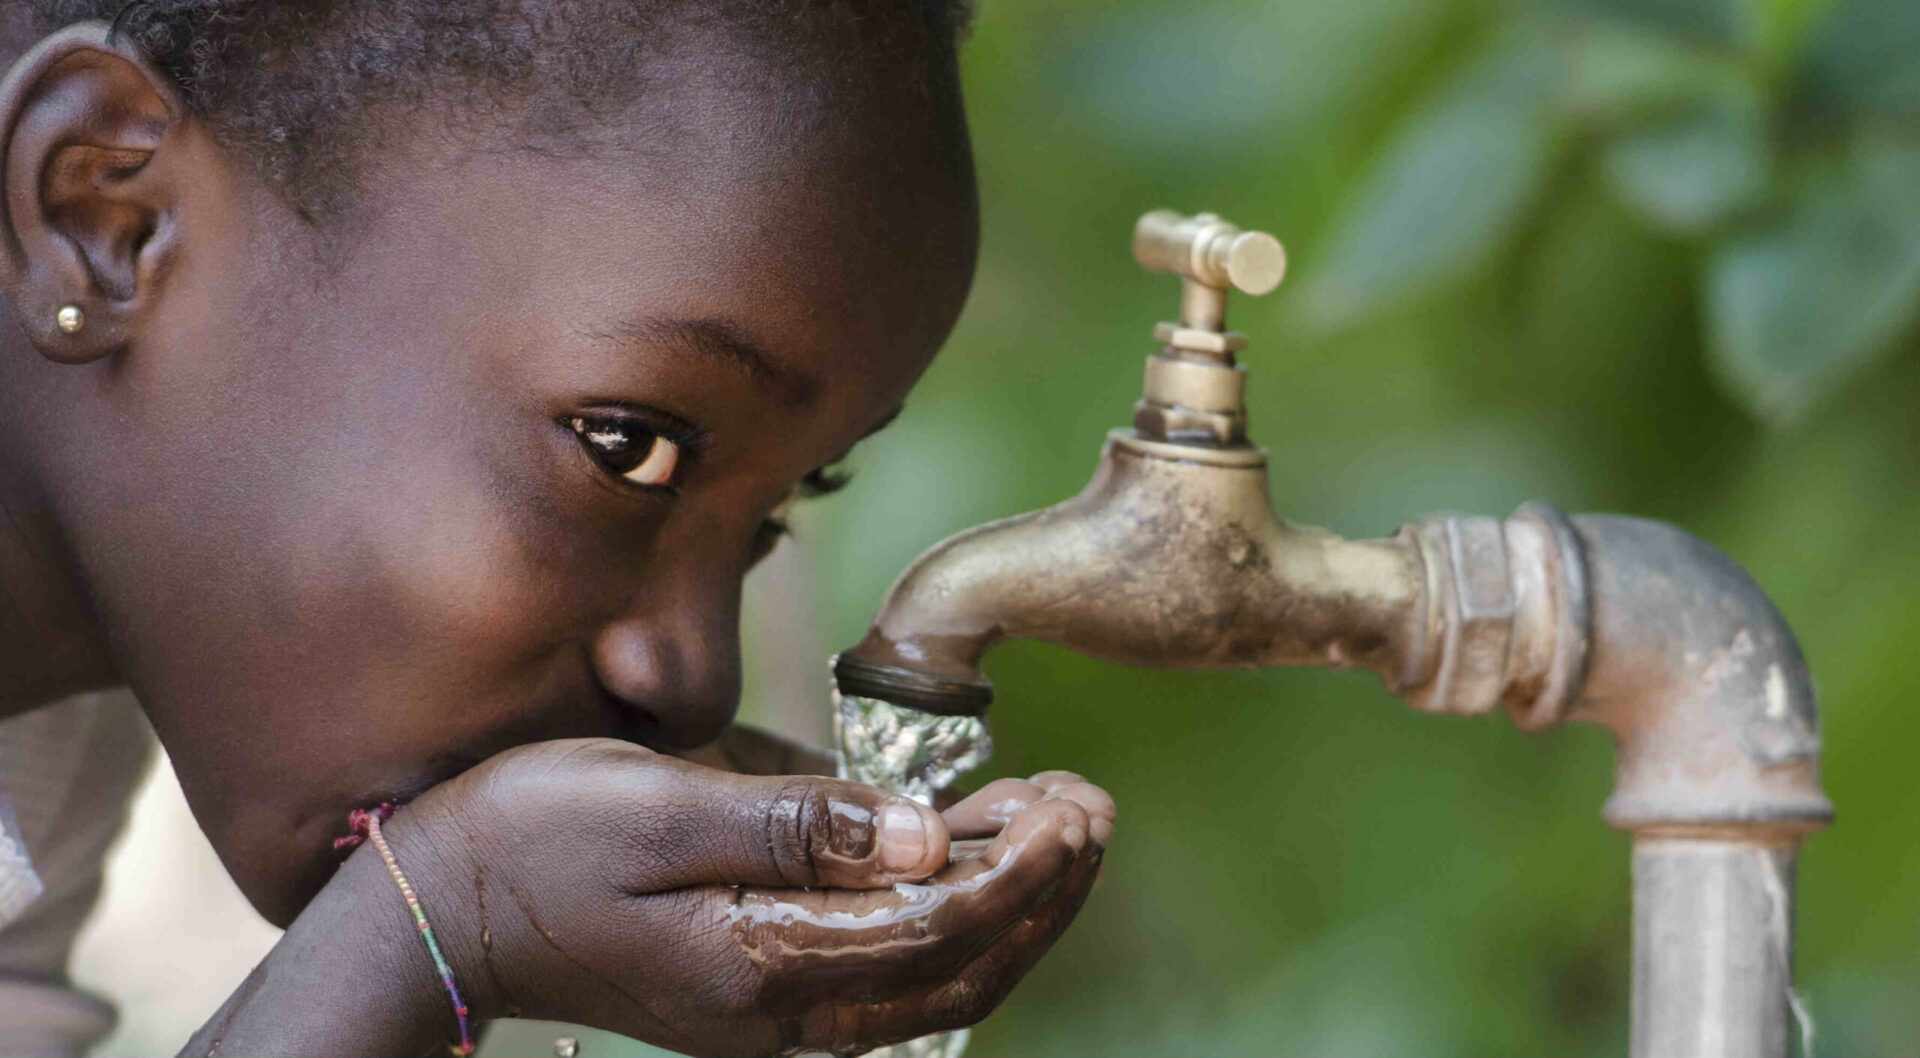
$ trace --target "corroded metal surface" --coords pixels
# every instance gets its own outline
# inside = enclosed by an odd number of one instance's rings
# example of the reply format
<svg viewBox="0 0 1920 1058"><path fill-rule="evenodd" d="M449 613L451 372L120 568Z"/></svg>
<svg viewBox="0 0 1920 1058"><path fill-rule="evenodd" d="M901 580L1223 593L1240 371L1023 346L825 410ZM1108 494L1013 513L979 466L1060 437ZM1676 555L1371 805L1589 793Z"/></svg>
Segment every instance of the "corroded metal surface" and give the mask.
<svg viewBox="0 0 1920 1058"><path fill-rule="evenodd" d="M1593 602L1593 645L1587 678L1569 718L1603 724L1615 733L1618 749L1615 791L1603 811L1609 824L1634 831L1730 827L1806 831L1830 822L1833 808L1818 786L1819 731L1815 696L1800 648L1781 615L1745 571L1719 551L1670 525L1619 516L1589 515L1573 519L1585 545Z"/></svg>

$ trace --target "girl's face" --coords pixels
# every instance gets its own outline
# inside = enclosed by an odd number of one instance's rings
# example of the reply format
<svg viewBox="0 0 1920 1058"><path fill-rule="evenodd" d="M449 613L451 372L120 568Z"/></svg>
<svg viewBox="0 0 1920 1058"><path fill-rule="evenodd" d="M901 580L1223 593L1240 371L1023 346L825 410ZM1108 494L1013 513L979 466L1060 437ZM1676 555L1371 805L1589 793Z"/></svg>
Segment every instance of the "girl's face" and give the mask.
<svg viewBox="0 0 1920 1058"><path fill-rule="evenodd" d="M171 207L178 254L139 337L123 355L88 366L39 365L38 457L122 674L143 697L199 819L249 898L273 921L287 922L328 876L349 809L413 795L506 747L534 740L599 734L677 748L710 741L734 714L739 682L738 605L742 577L776 540L768 520L801 480L889 421L949 330L971 281L976 229L971 177L952 140L929 127L799 135L771 107L690 92L668 141L573 159L423 138L374 156L358 217L328 253L295 213L214 152Z"/></svg>

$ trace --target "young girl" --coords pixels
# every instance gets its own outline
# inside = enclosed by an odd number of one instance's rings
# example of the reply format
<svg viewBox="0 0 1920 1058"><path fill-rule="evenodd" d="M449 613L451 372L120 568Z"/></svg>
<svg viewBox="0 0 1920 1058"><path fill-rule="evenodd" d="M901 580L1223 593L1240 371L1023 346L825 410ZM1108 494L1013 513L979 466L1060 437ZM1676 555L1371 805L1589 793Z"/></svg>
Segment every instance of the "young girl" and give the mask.
<svg viewBox="0 0 1920 1058"><path fill-rule="evenodd" d="M941 815L850 782L741 775L691 762L779 763L779 747L728 727L737 702L740 579L778 541L785 504L828 483L822 470L893 418L957 315L973 271L977 214L954 55L961 12L938 0L8 0L0 106L0 274L8 304L0 335L0 716L35 714L32 753L0 756L16 804L0 849L0 1052L79 1052L103 1025L60 968L141 750L92 691L125 685L135 691L228 871L285 938L185 1049L195 1055L428 1053L493 1017L523 1015L587 1023L695 1054L853 1051L979 1020L1047 948L1085 900L1112 825L1107 795L1069 774L999 782ZM950 838L994 837L984 855L948 866Z"/></svg>

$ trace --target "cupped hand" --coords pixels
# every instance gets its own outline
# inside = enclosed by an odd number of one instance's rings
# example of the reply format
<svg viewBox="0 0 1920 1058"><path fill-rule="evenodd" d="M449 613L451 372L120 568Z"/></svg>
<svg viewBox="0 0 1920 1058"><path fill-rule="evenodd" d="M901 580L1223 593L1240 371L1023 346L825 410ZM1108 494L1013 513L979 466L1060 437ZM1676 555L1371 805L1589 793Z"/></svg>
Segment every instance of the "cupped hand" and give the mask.
<svg viewBox="0 0 1920 1058"><path fill-rule="evenodd" d="M819 777L737 776L612 740L541 743L509 751L434 789L396 815L386 830L416 883L476 1016L537 1016L591 1025L696 1055L760 1055L809 1051L849 1053L976 1022L993 1009L1070 923L1093 884L1114 820L1113 802L1102 790L1062 771L992 783L942 814L861 784ZM983 849L949 862L956 840L969 853L986 838Z"/></svg>

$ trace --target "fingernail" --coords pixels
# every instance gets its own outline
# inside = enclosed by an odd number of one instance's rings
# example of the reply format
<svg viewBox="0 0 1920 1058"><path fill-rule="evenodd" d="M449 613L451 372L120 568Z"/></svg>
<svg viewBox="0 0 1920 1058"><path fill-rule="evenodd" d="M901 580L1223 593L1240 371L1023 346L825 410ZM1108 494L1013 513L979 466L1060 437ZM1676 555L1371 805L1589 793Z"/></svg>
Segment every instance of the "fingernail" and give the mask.
<svg viewBox="0 0 1920 1058"><path fill-rule="evenodd" d="M875 853L876 839L875 814L868 805L847 801L833 800L829 807L832 819L829 841L830 852L849 860L863 861Z"/></svg>
<svg viewBox="0 0 1920 1058"><path fill-rule="evenodd" d="M1087 830L1076 823L1069 823L1062 830L1062 839L1076 854L1084 848L1087 838Z"/></svg>
<svg viewBox="0 0 1920 1058"><path fill-rule="evenodd" d="M928 839L925 822L921 813L916 807L896 803L887 806L881 811L879 833L881 845L878 864L887 871L902 872L918 866L927 855Z"/></svg>

